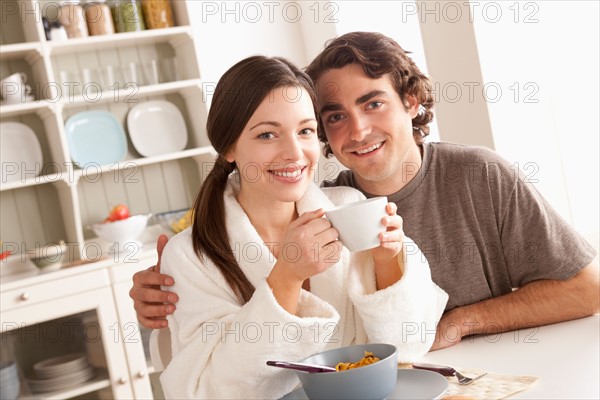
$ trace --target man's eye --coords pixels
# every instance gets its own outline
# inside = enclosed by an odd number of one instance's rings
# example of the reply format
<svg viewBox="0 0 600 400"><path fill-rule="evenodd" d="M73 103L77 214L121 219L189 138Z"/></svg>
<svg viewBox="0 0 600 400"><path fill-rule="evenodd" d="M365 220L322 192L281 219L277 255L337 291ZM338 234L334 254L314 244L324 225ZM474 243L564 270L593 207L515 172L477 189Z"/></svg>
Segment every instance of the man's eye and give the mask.
<svg viewBox="0 0 600 400"><path fill-rule="evenodd" d="M341 120L344 118L343 115L338 113L339 114L334 114L330 115L327 119L328 122L336 122Z"/></svg>
<svg viewBox="0 0 600 400"><path fill-rule="evenodd" d="M370 103L369 103L367 107L369 109L375 109L381 107L381 106L383 103L379 101L374 101Z"/></svg>

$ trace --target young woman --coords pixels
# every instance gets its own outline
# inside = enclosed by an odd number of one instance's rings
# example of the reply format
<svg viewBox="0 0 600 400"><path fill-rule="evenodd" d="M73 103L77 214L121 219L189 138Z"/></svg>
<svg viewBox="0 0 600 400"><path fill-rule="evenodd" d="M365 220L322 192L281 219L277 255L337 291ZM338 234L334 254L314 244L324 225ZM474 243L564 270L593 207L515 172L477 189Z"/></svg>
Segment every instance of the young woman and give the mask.
<svg viewBox="0 0 600 400"><path fill-rule="evenodd" d="M256 56L241 61L225 73L216 87L207 124L208 137L219 155L214 167L203 184L194 206L195 219L192 227L171 239L162 255L161 269L175 279L174 289L180 298L174 313L169 316L173 357L160 378L168 398L278 398L294 389L298 382L293 372L266 366L266 360L298 360L328 348L368 342L386 342L397 345L401 362L420 358L432 346L436 326L448 296L432 282L427 262L414 243L403 235L402 222L393 203L388 204L380 246L372 250L351 254L337 241L338 233L323 216L325 210L339 204L364 198L360 192L350 188L319 189L312 181L319 154L313 85L309 77L285 59Z"/></svg>

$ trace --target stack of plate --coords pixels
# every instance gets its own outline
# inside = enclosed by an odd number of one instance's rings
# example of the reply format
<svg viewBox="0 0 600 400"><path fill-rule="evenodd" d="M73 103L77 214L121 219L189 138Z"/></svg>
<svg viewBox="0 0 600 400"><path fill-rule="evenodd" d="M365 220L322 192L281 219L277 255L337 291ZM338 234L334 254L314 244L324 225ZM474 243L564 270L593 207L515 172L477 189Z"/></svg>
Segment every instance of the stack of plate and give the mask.
<svg viewBox="0 0 600 400"><path fill-rule="evenodd" d="M20 384L17 367L16 363L12 362L4 362L0 364L0 399L12 400L17 398L20 388Z"/></svg>
<svg viewBox="0 0 600 400"><path fill-rule="evenodd" d="M75 353L51 358L34 364L33 369L38 379L28 379L29 388L34 392L47 392L63 390L67 388L87 381L93 378L95 374L94 368L90 366L84 353Z"/></svg>

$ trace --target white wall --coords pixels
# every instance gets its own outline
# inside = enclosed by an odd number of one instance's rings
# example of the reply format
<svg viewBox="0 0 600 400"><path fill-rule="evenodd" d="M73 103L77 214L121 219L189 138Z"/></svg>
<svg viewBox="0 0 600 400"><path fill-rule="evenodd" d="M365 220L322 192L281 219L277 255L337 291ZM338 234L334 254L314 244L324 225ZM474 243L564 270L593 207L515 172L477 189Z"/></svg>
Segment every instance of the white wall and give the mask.
<svg viewBox="0 0 600 400"><path fill-rule="evenodd" d="M480 59L485 83L501 89L502 94L488 104L496 149L502 155L520 166L554 207L598 248L599 198L598 194L599 172L598 155L599 111L599 3L594 1L563 1L512 2L481 2L473 17ZM489 3L487 15L482 10Z"/></svg>
<svg viewBox="0 0 600 400"><path fill-rule="evenodd" d="M302 18L295 12L300 8L293 5L287 5L287 2L209 1L188 0L188 9L190 13L190 23L193 28L202 77L207 84L216 83L225 71L243 58L253 55L282 56L301 66L306 64L303 41L301 40L300 25Z"/></svg>
<svg viewBox="0 0 600 400"><path fill-rule="evenodd" d="M537 182L536 186L559 212L598 247L598 108L598 55L599 43L598 2L565 0L525 2L483 1L470 2L410 1L387 1L217 2L192 0L189 5L203 76L206 82L216 82L223 72L240 59L253 54L277 55L286 57L303 67L322 49L326 40L343 33L355 30L379 31L397 40L404 48L413 52L413 57L422 70L439 73L434 78L444 84L453 77L463 88L463 99L468 97L471 77L464 75L464 67L479 62L481 75L473 91L478 107L483 104L486 114L482 121L489 121L487 137L480 138L476 129L458 141L488 145L494 148L504 157L516 163ZM440 116L430 138L454 139L455 127L469 122L469 115L456 116L449 102L438 89L438 99L446 103L437 105ZM474 34L479 60L460 57L451 48L461 50L461 38L452 33L454 23L462 25L462 35ZM430 50L436 47L447 54L442 57ZM472 27L464 25L466 19L474 22ZM296 12L298 4L302 8L301 15ZM455 4L462 9L459 18ZM331 175L327 169L321 176Z"/></svg>

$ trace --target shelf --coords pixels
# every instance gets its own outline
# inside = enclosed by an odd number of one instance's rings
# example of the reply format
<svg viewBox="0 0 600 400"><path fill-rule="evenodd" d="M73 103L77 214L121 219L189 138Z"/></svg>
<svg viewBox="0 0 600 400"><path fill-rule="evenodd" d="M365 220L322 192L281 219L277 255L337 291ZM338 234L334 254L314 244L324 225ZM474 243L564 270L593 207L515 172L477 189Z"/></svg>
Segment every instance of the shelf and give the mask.
<svg viewBox="0 0 600 400"><path fill-rule="evenodd" d="M190 26L175 27L160 29L151 29L138 32L120 33L112 35L104 35L73 39L57 42L46 42L51 56L73 53L79 51L85 51L107 49L111 49L139 45L170 42L175 45L182 40L191 40L193 36Z"/></svg>
<svg viewBox="0 0 600 400"><path fill-rule="evenodd" d="M83 177L92 177L100 174L111 173L132 168L138 168L145 165L154 164L169 161L173 161L203 155L217 155L211 147L200 147L173 153L156 156L123 161L116 163L83 170L75 170L72 174L68 173L57 173L38 176L26 179L25 181L17 181L0 184L0 192L31 187L46 184L64 181L68 183L76 182Z"/></svg>
<svg viewBox="0 0 600 400"><path fill-rule="evenodd" d="M110 380L106 371L101 369L97 371L97 375L91 380L75 386L69 389L52 392L42 393L34 393L23 395L18 399L29 400L59 400L66 399L82 395L106 388L111 386Z"/></svg>
<svg viewBox="0 0 600 400"><path fill-rule="evenodd" d="M126 86L118 91L108 90L89 96L80 95L76 96L63 98L62 104L65 108L85 106L92 104L101 104L109 102L118 103L137 103L136 98L144 96L157 96L177 92L189 88L202 87L202 80L198 79L192 79L173 82L163 83L155 85L139 86L131 84Z"/></svg>
<svg viewBox="0 0 600 400"><path fill-rule="evenodd" d="M109 173L124 170L131 168L138 168L145 165L177 160L203 155L209 155L216 154L212 147L199 147L174 153L170 153L156 156L123 161L118 163L101 166L97 168L82 170L77 170L73 173L76 181L82 177L92 177L99 174Z"/></svg>
<svg viewBox="0 0 600 400"><path fill-rule="evenodd" d="M4 118L26 113L35 112L39 113L44 114L44 111L53 112L53 103L43 100L37 100L35 101L17 104L8 104L4 105L0 104L0 117Z"/></svg>
<svg viewBox="0 0 600 400"><path fill-rule="evenodd" d="M35 177L29 178L23 181L17 181L5 183L0 183L0 192L30 187L41 185L49 183L55 183L64 180L66 180L62 172L52 174L44 175L40 175Z"/></svg>
<svg viewBox="0 0 600 400"><path fill-rule="evenodd" d="M7 59L20 58L34 52L41 56L41 48L39 43L33 42L28 43L22 43L12 44L0 45L0 53L2 57Z"/></svg>

